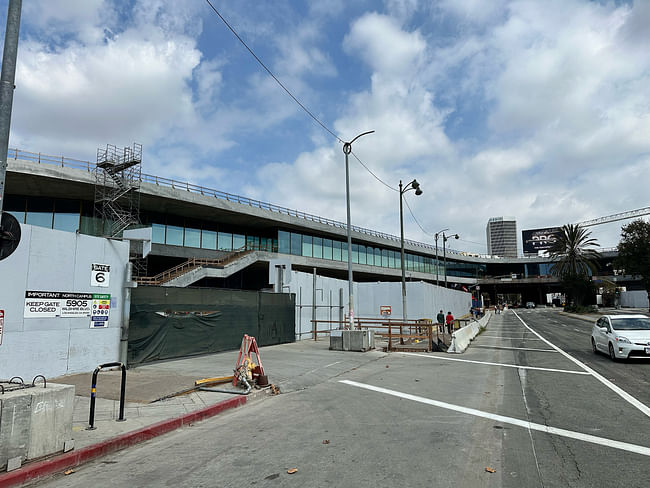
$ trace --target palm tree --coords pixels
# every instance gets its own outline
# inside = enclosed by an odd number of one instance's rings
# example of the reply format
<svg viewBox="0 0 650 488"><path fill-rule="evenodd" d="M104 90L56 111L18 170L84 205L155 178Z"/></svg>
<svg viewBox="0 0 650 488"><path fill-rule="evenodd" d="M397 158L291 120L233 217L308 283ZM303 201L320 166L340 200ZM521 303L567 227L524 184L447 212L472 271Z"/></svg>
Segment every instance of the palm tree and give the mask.
<svg viewBox="0 0 650 488"><path fill-rule="evenodd" d="M554 263L551 269L552 274L561 278L570 295L575 301L575 305L581 305L582 299L591 287L590 277L597 269L598 252L590 248L599 246L597 240L590 237L591 233L577 224L567 224L562 227L562 231L549 251L550 256Z"/></svg>

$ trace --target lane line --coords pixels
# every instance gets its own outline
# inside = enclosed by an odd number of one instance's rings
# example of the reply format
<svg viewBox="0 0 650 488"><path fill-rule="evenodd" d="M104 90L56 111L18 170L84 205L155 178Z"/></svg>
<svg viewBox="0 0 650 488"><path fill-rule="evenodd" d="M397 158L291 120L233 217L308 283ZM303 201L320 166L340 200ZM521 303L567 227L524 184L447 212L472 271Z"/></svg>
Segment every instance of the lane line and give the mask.
<svg viewBox="0 0 650 488"><path fill-rule="evenodd" d="M634 397L610 381L582 362L567 353L543 337L541 335L526 324L521 317L515 313L515 315L527 329L532 332L550 346L559 352L564 356L586 371L629 403L635 407L647 416L650 417L650 408Z"/></svg>
<svg viewBox="0 0 650 488"><path fill-rule="evenodd" d="M499 346L493 345L495 346L485 345L474 345L473 348L481 348L494 349L517 350L529 351L542 352L546 352L557 353L557 351L553 349L545 349L529 348L517 347Z"/></svg>
<svg viewBox="0 0 650 488"><path fill-rule="evenodd" d="M521 368L525 369L543 371L582 375L589 375L589 372L558 369L516 365L517 364L498 363L463 359L434 355L426 355L417 353L401 352L403 354L413 356L417 356L426 358L470 363L496 366L516 368Z"/></svg>
<svg viewBox="0 0 650 488"><path fill-rule="evenodd" d="M511 340L512 339L516 339L526 341L539 341L542 339L536 338L512 337L508 336L509 337L495 336L490 336L480 335L479 338L500 339L507 339Z"/></svg>
<svg viewBox="0 0 650 488"><path fill-rule="evenodd" d="M605 438L531 422L511 417L504 416L444 402L374 386L349 380L340 380L338 382L363 389L372 391L445 409L459 412L478 417L484 418L503 423L517 426L550 434L569 438L639 454L646 456L650 456L650 447L643 446Z"/></svg>

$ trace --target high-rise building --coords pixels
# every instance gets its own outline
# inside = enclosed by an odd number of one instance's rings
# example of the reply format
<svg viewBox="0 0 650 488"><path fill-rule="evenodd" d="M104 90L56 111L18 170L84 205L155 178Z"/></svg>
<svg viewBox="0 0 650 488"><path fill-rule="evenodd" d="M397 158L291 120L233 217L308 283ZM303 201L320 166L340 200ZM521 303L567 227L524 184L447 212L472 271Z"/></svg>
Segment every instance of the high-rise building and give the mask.
<svg viewBox="0 0 650 488"><path fill-rule="evenodd" d="M517 230L516 219L513 217L494 217L489 219L486 229L487 243L488 254L504 257L517 257Z"/></svg>

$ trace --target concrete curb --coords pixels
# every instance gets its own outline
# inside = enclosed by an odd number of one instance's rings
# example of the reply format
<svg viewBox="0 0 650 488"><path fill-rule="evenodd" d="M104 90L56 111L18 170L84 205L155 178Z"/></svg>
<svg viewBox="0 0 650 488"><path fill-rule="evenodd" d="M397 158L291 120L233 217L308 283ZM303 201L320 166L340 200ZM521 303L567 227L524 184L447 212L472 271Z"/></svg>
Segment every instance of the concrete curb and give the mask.
<svg viewBox="0 0 650 488"><path fill-rule="evenodd" d="M41 461L30 463L16 470L0 475L0 486L5 487L20 485L82 464L97 458L156 437L181 427L216 415L226 410L246 404L247 396L238 396L187 414L160 422L101 442L81 449L77 451L72 451Z"/></svg>

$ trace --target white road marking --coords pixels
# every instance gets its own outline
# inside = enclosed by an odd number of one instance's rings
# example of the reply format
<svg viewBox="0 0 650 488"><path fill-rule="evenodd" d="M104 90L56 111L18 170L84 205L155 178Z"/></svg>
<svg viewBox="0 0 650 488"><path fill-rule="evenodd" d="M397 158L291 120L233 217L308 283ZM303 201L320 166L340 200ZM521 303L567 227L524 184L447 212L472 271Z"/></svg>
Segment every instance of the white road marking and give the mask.
<svg viewBox="0 0 650 488"><path fill-rule="evenodd" d="M478 417L489 419L494 421L517 426L529 429L569 438L626 451L648 456L650 456L650 447L643 446L595 436L578 432L549 426L515 418L490 413L475 409L452 404L392 390L349 380L339 380L340 383L417 402Z"/></svg>
<svg viewBox="0 0 650 488"><path fill-rule="evenodd" d="M451 361L463 362L504 367L519 368L542 371L555 372L582 375L589 375L588 372L538 367L525 366L503 363L498 363L454 358L436 355L427 355L416 353L402 352L401 354L413 356L417 356L431 359L435 359Z"/></svg>
<svg viewBox="0 0 650 488"><path fill-rule="evenodd" d="M508 337L497 336L493 336L479 335L481 336L476 336L481 338L498 339L517 339L525 341L538 341L542 339L536 338L512 337L508 336Z"/></svg>
<svg viewBox="0 0 650 488"><path fill-rule="evenodd" d="M522 323L525 327L549 345L580 367L586 371L629 403L638 409L647 416L650 417L650 408L625 391L608 380L594 370L553 344L531 328L515 313L515 315Z"/></svg>
<svg viewBox="0 0 650 488"><path fill-rule="evenodd" d="M544 349L530 348L516 347L500 346L492 345L494 346L486 345L474 345L473 348L482 348L495 349L518 350L529 351L544 352L548 352L557 353L557 351L553 349Z"/></svg>

